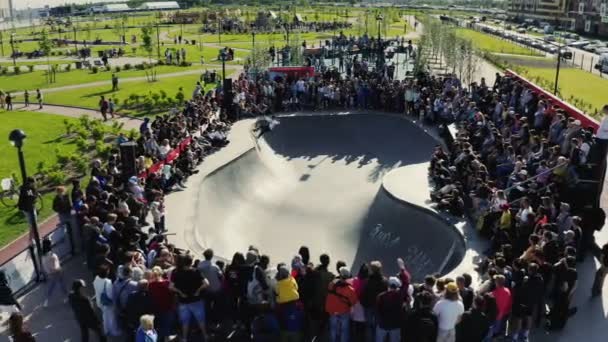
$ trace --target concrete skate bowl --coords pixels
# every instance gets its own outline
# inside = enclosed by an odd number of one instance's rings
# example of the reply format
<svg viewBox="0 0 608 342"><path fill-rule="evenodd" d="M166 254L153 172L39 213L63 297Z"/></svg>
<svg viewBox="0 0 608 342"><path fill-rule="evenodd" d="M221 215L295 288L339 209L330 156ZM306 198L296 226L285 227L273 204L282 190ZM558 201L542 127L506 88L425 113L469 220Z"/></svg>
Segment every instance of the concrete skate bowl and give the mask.
<svg viewBox="0 0 608 342"><path fill-rule="evenodd" d="M381 186L383 175L395 168L428 162L436 141L415 125L399 117L377 114L358 114L354 115L313 115L281 117L279 126L258 140L258 146L209 174L201 184L190 246L197 253L209 245L219 255L229 259L235 251L244 251L252 244L271 257L271 264L290 261L301 245L310 247L313 262L317 262L319 254L328 253L332 258L332 270L336 260L343 260L356 271L362 262L373 260L382 260L387 272L396 272L395 258L403 257L415 280L420 280L427 274L448 272L461 262L465 249L464 241L460 233L435 213L393 198ZM420 175L407 181L425 185L412 187L412 191L428 190L427 174L422 167Z"/></svg>

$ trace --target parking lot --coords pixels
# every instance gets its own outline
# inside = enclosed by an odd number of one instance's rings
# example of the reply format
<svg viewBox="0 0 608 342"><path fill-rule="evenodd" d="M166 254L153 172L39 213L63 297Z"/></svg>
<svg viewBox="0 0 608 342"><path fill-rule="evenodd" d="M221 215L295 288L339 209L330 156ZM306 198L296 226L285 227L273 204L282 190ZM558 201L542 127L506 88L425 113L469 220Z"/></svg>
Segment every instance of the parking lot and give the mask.
<svg viewBox="0 0 608 342"><path fill-rule="evenodd" d="M602 76L608 72L608 42L604 42L599 40L589 40L581 37L575 33L561 32L557 34L544 34L542 29L523 24L518 26L500 21L490 21L480 22L462 21L461 25L470 27L474 29L506 39L519 44L531 47L543 53L548 57L555 58L561 50L562 62L569 66L574 67ZM597 68L600 62L603 66L601 70Z"/></svg>

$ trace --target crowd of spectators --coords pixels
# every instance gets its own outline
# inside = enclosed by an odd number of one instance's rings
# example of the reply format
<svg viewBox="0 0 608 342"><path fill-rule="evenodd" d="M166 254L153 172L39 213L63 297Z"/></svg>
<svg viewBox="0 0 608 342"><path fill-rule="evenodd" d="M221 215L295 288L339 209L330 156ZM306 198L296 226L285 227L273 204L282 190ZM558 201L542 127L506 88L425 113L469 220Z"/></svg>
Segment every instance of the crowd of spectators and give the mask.
<svg viewBox="0 0 608 342"><path fill-rule="evenodd" d="M483 81L466 88L453 76L439 77L422 74L406 80L393 80L386 68L371 70L353 66L351 71L328 70L315 78L270 78L267 73L253 77L243 74L233 83L233 103L224 107L224 95L219 90L204 94L199 84L182 111L144 121L137 144L136 176L125 177L119 156L96 162L85 190L75 181L70 194L59 188L55 208L60 213L76 212L76 217L60 215L65 224L74 224L81 233L88 266L94 278L95 305L101 313L100 319L85 291L86 281L74 280L69 300L85 342L91 330L103 341L108 336L122 336L129 341L166 341L175 334L183 341L231 340L276 341L309 341L315 338L332 341L413 341L491 341L494 336L509 334L513 341L527 341L530 328L545 321L545 300L552 307L546 320L548 329L561 329L575 309L569 303L577 284L577 258L582 260L592 230L604 223L597 216L575 214L574 202L568 205L566 197L592 169L594 141L591 133L559 112L553 113L537 97L512 79L499 77L492 88ZM429 274L421 284L414 284L402 259L396 259L400 272L386 275L378 260L358 265L330 261L330 256L318 250L319 262L314 263L310 249L303 245L289 262L274 260L254 246L234 254L230 262L215 258L212 248L197 256L168 244L164 222L164 193L186 187L185 181L211 149L225 145L230 113L235 110L239 118L300 109L373 109L402 113L433 124L458 123L458 131L449 151L438 147L431 160L430 175L436 187L431 198L455 215L470 213L480 218L479 229L493 243L478 266L481 282L477 283L469 273L452 278ZM189 137L193 141L175 159L169 160L172 151ZM50 249L47 263L52 272L60 272ZM604 274L608 263L608 246L602 259ZM54 275L52 285L63 281L59 273ZM162 169L149 171L163 160Z"/></svg>

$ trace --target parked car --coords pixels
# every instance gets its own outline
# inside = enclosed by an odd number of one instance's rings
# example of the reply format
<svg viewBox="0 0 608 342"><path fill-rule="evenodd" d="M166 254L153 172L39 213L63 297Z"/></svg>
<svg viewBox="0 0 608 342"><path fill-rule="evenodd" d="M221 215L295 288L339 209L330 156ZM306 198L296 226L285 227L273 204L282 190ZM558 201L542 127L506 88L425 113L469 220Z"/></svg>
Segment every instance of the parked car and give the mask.
<svg viewBox="0 0 608 342"><path fill-rule="evenodd" d="M595 66L595 70L596 69L603 73L608 73L608 53L604 53L602 54L601 54L599 59Z"/></svg>
<svg viewBox="0 0 608 342"><path fill-rule="evenodd" d="M573 58L573 54L572 51L566 48L562 48L560 51L560 54L563 59L571 59Z"/></svg>
<svg viewBox="0 0 608 342"><path fill-rule="evenodd" d="M567 45L569 46L578 48L582 48L590 44L590 42L586 40L579 40L573 43Z"/></svg>
<svg viewBox="0 0 608 342"><path fill-rule="evenodd" d="M545 35L543 38L544 41L555 41L556 39L556 37L552 35Z"/></svg>
<svg viewBox="0 0 608 342"><path fill-rule="evenodd" d="M594 44L590 44L583 47L583 50L588 51L586 52L596 53L596 50L602 48L602 46Z"/></svg>

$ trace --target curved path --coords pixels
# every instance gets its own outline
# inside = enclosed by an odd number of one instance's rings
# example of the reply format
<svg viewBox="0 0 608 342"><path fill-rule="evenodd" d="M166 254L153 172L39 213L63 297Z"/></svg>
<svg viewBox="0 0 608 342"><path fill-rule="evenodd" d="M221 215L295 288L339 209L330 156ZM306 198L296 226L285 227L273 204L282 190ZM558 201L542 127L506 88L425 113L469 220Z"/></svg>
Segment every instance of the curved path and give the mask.
<svg viewBox="0 0 608 342"><path fill-rule="evenodd" d="M20 104L14 108L18 111L26 111L37 112L60 115L74 118L78 118L84 115L96 119L102 119L101 112L90 109L75 107L52 105L45 105L40 110L36 104L31 104L28 108ZM110 119L106 122L109 126L115 121L122 123L127 130L134 129L138 130L140 125L143 120L138 118L123 116L116 116L116 119Z"/></svg>

